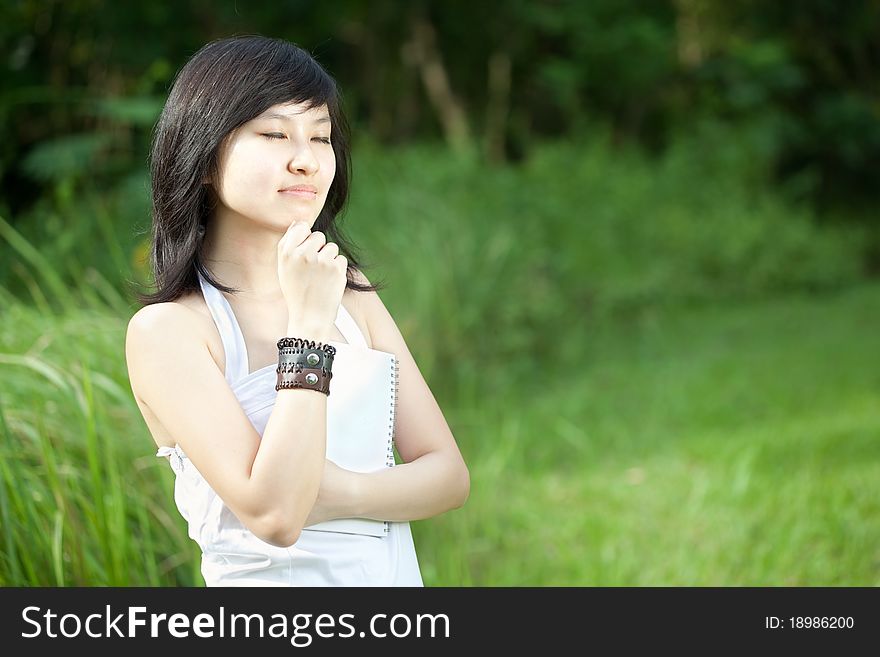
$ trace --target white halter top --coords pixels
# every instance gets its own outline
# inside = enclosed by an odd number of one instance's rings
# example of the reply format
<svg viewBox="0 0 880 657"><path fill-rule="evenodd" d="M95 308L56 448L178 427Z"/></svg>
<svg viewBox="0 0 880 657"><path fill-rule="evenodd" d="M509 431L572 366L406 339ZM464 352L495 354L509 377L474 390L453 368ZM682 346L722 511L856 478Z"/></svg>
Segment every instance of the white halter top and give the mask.
<svg viewBox="0 0 880 657"><path fill-rule="evenodd" d="M357 518L331 520L304 528L295 544L285 549L264 542L247 529L223 502L179 447L160 447L156 456L167 457L175 474L174 502L188 523L188 534L202 550L201 570L206 586L423 586L409 523ZM397 399L397 359L393 354L369 348L356 322L340 302L335 324L347 342L328 341L337 348L327 408L327 458L344 468L362 473L394 466L393 447L394 412ZM278 392L274 388L277 376L274 363L248 374L248 357L243 335L227 298L199 274L202 293L220 334L226 358L225 378L257 431L262 437Z"/></svg>

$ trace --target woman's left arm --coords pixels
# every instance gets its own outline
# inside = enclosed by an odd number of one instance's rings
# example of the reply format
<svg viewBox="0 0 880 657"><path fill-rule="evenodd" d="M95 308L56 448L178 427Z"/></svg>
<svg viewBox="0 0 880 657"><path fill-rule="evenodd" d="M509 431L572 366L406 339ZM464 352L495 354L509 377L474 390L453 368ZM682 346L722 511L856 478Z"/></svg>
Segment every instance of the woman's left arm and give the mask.
<svg viewBox="0 0 880 657"><path fill-rule="evenodd" d="M404 463L373 473L351 473L348 516L391 521L405 521L423 519L463 506L469 495L470 485L469 472L446 420L407 346L394 320L376 292L358 292L357 296L374 348L395 354L399 363L398 397L395 412L395 444ZM358 271L360 281L369 284L365 276Z"/></svg>

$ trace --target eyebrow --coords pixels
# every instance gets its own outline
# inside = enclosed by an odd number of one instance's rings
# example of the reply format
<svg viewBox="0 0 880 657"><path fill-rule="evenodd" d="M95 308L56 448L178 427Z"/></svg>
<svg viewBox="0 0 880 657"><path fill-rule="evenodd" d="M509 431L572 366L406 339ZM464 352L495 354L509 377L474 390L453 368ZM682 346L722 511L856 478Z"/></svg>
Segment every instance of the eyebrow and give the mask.
<svg viewBox="0 0 880 657"><path fill-rule="evenodd" d="M270 119L291 120L292 116L274 112L272 113L267 113L260 117L264 119ZM313 121L313 124L322 123L330 123L331 121L330 116L323 116Z"/></svg>

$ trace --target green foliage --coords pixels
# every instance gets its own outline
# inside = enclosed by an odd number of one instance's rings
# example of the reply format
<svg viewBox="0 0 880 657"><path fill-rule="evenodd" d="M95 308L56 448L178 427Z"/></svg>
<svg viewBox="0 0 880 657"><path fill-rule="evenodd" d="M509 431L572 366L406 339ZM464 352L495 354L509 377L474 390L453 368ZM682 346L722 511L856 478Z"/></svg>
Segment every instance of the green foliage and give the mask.
<svg viewBox="0 0 880 657"><path fill-rule="evenodd" d="M0 584L7 586L103 586L185 584L192 582L192 563L199 552L186 542L186 530L171 516L166 493L173 478L160 469L146 446L130 393L122 355L124 324L100 302L92 301L87 309L71 310L60 316L7 300L0 318L0 524L2 528Z"/></svg>
<svg viewBox="0 0 880 657"><path fill-rule="evenodd" d="M566 323L589 324L611 318L626 318L656 306L765 298L789 291L827 291L850 285L862 276L865 242L859 229L817 228L807 209L795 207L738 171L746 162L758 166L744 154L730 151L749 141L731 132L713 142L708 131L671 149L665 158L653 162L635 150L624 154L609 147L598 131L592 141L542 146L522 167L487 169L476 163L446 157L427 146L388 152L363 144L356 161L355 195L346 222L380 272L411 263L403 277L419 287L399 292L391 286L385 296L423 318L411 335L426 358L425 370L440 377L469 366L459 358L463 343L494 358L496 363L519 362L519 354L540 348L545 338ZM483 377L495 377L483 358L470 374L476 395ZM499 375L497 385L520 385Z"/></svg>
<svg viewBox="0 0 880 657"><path fill-rule="evenodd" d="M863 233L857 230L819 229L808 209L787 204L781 196L757 184L750 170L761 166L759 149L750 147L747 133L695 128L691 136L675 144L660 161L650 162L636 153L611 155L600 139L541 149L526 168L523 177L541 193L528 204L547 233L563 244L578 245L556 258L560 280L577 281L602 312L622 306L671 300L756 297L790 288L819 289L838 286L857 279L863 270Z"/></svg>
<svg viewBox="0 0 880 657"><path fill-rule="evenodd" d="M696 122L709 119L773 128L765 182L792 186L829 221L855 220L867 226L875 225L879 189L874 179L880 152L880 121L877 73L880 4L868 0L833 3L821 0L771 4L754 0L602 1L537 3L527 0L475 3L401 3L391 0L363 3L339 0L331 5L296 2L296 21L290 21L291 7L274 3L219 3L207 9L203 3L129 4L98 1L61 3L45 10L38 2L5 3L0 10L0 36L10 51L0 99L0 208L17 222L37 199L51 192L53 174L69 173L79 160L83 180L112 171L121 176L142 166L152 125L177 71L191 54L209 40L232 34L260 33L290 40L309 50L341 84L353 125L384 145L444 137L445 115L454 110L462 114L475 144L497 145L490 152L514 161L527 157L546 139L580 139L585 128L597 122L610 126L615 144L632 143L658 153ZM425 79L448 79L449 95L440 103L425 90ZM102 158L93 140L112 134L113 147ZM52 143L83 134L82 141ZM420 63L415 51L431 54ZM76 151L83 160L63 159Z"/></svg>
<svg viewBox="0 0 880 657"><path fill-rule="evenodd" d="M635 150L617 151L598 128L590 141L546 145L520 167L487 168L429 145L389 150L363 139L356 150L354 188L344 226L367 255L369 277L391 283L382 294L453 430L470 467L474 491L465 509L413 525L426 584L876 585L870 554L878 532L876 518L876 374L862 365L873 357L879 295L875 285L856 287L863 245L855 231L817 228L807 212L761 184L761 129L738 135L722 125L705 125L654 161ZM49 199L24 222L0 222L10 285L0 285L0 541L0 582L7 585L200 584L198 551L172 501L173 475L155 448L127 387L123 329L135 306L121 290L124 277L144 278L140 263L148 198L143 174L113 190Z"/></svg>
<svg viewBox="0 0 880 657"><path fill-rule="evenodd" d="M650 310L628 321L583 327L571 321L542 336L543 349L522 353L533 380L521 376L514 362L493 363L475 396L465 367L429 380L471 471L472 493L464 509L412 525L422 571L427 585L878 586L875 557L878 534L878 374L863 364L880 357L872 328L880 321L880 288L874 283L822 298L803 296L730 306ZM159 457L128 391L122 348L126 318L95 301L59 316L15 301L0 287L5 312L0 315L0 585L201 585L198 550L173 504L173 473ZM399 296L390 308L408 336L426 321L409 301L433 282L404 275L418 264L405 259L388 271ZM486 317L480 330L502 336L508 328L503 317ZM421 364L431 354L421 346L414 353ZM508 305L523 303L517 294L508 294ZM494 383L507 377L511 385L499 388ZM464 297L461 312L474 312Z"/></svg>
<svg viewBox="0 0 880 657"><path fill-rule="evenodd" d="M99 155L110 141L110 136L99 132L54 138L43 142L37 146L22 160L21 167L23 172L42 182L49 183L63 179L84 177L84 172L93 166Z"/></svg>
<svg viewBox="0 0 880 657"><path fill-rule="evenodd" d="M440 372L458 359L458 346L476 339L475 345L508 360L539 342L536 338L572 316L585 322L629 314L659 304L759 298L791 290L820 291L843 287L862 277L869 241L861 229L817 225L807 207L796 205L762 183L767 160L764 128L735 131L723 124L705 123L683 136L659 160L610 146L608 134L595 127L589 140L544 145L520 166L484 167L477 158L460 159L430 144L389 150L365 139L356 146L353 197L344 223L381 275L386 263L411 262L421 269L405 274L423 286L409 300L426 319L425 332L415 336ZM100 294L118 308L134 307L122 282L130 278L149 283L145 260L149 225L148 180L144 171L123 178L113 190L88 189L77 196L61 187L55 201L48 199L4 233L19 236L17 242L7 237L0 249L11 255L0 262L0 271L9 291L23 298L34 297L32 282L18 263L22 242L39 245L40 261L29 258L35 272L57 271L54 287L78 288L83 279L107 281ZM498 335L480 331L486 317L498 318L510 329ZM482 375L472 370L474 387ZM516 295L520 303L510 304L508 295Z"/></svg>
<svg viewBox="0 0 880 657"><path fill-rule="evenodd" d="M90 114L97 117L107 117L118 123L125 125L152 128L158 119L165 99L158 97L126 97L122 98L110 97L96 100L90 108L83 114Z"/></svg>
<svg viewBox="0 0 880 657"><path fill-rule="evenodd" d="M274 4L163 5L72 1L46 8L29 1L0 8L0 36L10 48L0 103L0 585L199 585L198 552L172 502L173 475L153 445L129 390L123 353L125 323L136 307L125 288L127 278L148 282L149 138L177 68L208 39L250 31L289 39L308 48L341 83L355 130L355 179L345 227L363 249L370 277L391 283L382 294L463 449L474 485L466 508L413 526L426 584L607 585L876 585L878 421L876 360L880 291L865 278L880 269L876 174L880 140L876 76L878 5L872 2L775 4L749 1L470 3L466 22L457 3L377 3L297 4L297 21L278 20L290 8ZM478 144L490 128L500 132L508 164L491 165L475 152L457 158L441 145L443 110L430 100L412 53L416 23L435 27L434 52ZM487 83L487 62L510 62L509 95Z"/></svg>

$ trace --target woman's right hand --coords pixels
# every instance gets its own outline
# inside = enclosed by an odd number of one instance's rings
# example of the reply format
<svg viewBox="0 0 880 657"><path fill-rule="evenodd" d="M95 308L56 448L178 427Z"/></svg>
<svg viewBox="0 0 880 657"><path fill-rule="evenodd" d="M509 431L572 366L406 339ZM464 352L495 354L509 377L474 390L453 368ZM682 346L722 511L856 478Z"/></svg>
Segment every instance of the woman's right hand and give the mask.
<svg viewBox="0 0 880 657"><path fill-rule="evenodd" d="M294 222L278 242L278 273L280 285L288 307L288 327L289 335L322 341L328 339L331 334L346 285L348 260L339 253L338 245L326 241L325 235L319 231L311 232L309 225L302 222Z"/></svg>

